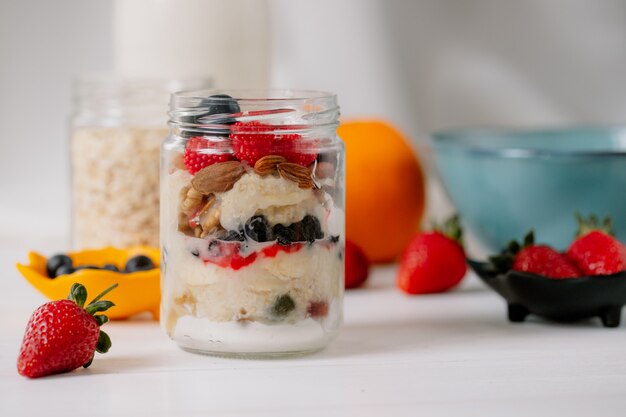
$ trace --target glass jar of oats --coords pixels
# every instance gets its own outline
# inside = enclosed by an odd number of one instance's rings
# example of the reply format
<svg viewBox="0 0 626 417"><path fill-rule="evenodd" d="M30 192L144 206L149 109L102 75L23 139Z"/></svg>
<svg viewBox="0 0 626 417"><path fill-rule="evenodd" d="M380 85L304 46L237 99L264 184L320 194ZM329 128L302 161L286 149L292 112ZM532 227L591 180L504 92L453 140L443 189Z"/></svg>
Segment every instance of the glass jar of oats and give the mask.
<svg viewBox="0 0 626 417"><path fill-rule="evenodd" d="M72 118L70 152L72 187L72 244L78 249L106 246L126 247L136 245L159 246L159 151L161 142L167 135L167 106L170 94L181 89L207 87L210 83L205 79L177 81L122 79L104 75L89 74L79 77L75 86L75 111Z"/></svg>

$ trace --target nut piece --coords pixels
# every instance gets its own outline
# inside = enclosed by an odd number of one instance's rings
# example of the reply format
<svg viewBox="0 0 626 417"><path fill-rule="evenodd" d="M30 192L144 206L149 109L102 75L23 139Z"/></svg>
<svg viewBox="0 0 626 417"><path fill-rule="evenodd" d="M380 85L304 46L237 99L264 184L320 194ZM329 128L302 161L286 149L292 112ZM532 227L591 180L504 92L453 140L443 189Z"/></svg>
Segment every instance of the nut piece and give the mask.
<svg viewBox="0 0 626 417"><path fill-rule="evenodd" d="M309 188L313 188L315 184L312 178L312 174L311 169L297 164L291 163L282 163L277 166L278 173L282 177L290 181L297 183L299 187L304 189Z"/></svg>
<svg viewBox="0 0 626 417"><path fill-rule="evenodd" d="M276 170L277 165L287 162L283 156L275 155L268 155L258 159L254 166L254 169L259 175L263 176L271 174Z"/></svg>
<svg viewBox="0 0 626 417"><path fill-rule="evenodd" d="M203 194L191 187L189 187L185 197L181 204L181 208L184 213L188 215L192 214L195 210L202 202L203 198ZM184 187L181 191L181 195L183 190L188 187Z"/></svg>
<svg viewBox="0 0 626 417"><path fill-rule="evenodd" d="M201 222L202 232L200 236L202 238L204 238L211 233L215 231L220 227L220 222L219 220L221 211L218 207L205 215Z"/></svg>
<svg viewBox="0 0 626 417"><path fill-rule="evenodd" d="M244 173L244 166L238 161L228 161L207 166L198 172L191 181L192 188L205 195L217 192L224 192L230 190L233 186L241 177Z"/></svg>
<svg viewBox="0 0 626 417"><path fill-rule="evenodd" d="M178 231L187 234L192 234L193 231L189 224L189 220L187 215L185 213L181 212L180 212L178 216Z"/></svg>
<svg viewBox="0 0 626 417"><path fill-rule="evenodd" d="M210 194L209 196L208 194L206 201L203 206L198 212L200 216L207 212L212 207L216 200L216 198L214 194Z"/></svg>

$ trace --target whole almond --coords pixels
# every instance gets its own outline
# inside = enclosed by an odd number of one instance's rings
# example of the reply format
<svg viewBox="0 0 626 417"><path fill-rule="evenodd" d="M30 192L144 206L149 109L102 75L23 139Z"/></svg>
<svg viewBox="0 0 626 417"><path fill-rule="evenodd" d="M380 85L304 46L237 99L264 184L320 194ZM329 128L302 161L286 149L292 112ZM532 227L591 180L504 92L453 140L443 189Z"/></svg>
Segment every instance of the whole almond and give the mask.
<svg viewBox="0 0 626 417"><path fill-rule="evenodd" d="M263 176L271 174L275 171L278 164L285 163L286 159L279 155L267 155L257 160L254 166L255 171L260 175Z"/></svg>
<svg viewBox="0 0 626 417"><path fill-rule="evenodd" d="M304 189L309 188L313 188L315 184L312 178L312 172L309 168L293 163L282 163L277 166L278 172L281 177L290 181L297 183L299 187Z"/></svg>
<svg viewBox="0 0 626 417"><path fill-rule="evenodd" d="M224 192L230 190L241 177L244 173L244 166L238 161L228 161L207 166L198 172L194 177L191 182L192 187L199 192L205 195L218 192Z"/></svg>

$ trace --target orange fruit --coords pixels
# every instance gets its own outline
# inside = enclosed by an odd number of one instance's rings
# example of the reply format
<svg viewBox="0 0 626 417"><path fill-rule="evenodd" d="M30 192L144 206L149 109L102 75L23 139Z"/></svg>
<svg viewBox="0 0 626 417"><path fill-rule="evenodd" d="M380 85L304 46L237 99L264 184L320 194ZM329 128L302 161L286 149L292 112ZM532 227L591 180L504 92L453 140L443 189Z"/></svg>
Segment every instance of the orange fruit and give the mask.
<svg viewBox="0 0 626 417"><path fill-rule="evenodd" d="M354 121L341 123L337 132L346 145L346 238L355 242L362 247L371 262L388 262L398 257L419 226L424 211L425 193L424 175L417 158L407 140L397 129L382 121Z"/></svg>

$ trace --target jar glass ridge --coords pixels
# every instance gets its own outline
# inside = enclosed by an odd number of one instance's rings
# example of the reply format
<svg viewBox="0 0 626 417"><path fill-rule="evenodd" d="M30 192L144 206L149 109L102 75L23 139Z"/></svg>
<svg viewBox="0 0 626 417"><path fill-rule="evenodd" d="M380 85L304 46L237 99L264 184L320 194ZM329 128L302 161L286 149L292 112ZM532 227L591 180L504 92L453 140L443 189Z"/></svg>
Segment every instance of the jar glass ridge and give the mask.
<svg viewBox="0 0 626 417"><path fill-rule="evenodd" d="M342 321L344 274L344 147L336 133L339 111L335 95L313 91L276 90L202 90L172 94L170 114L170 135L163 144L161 170L162 325L170 337L184 349L208 354L254 356L297 354L321 349L335 337Z"/></svg>

